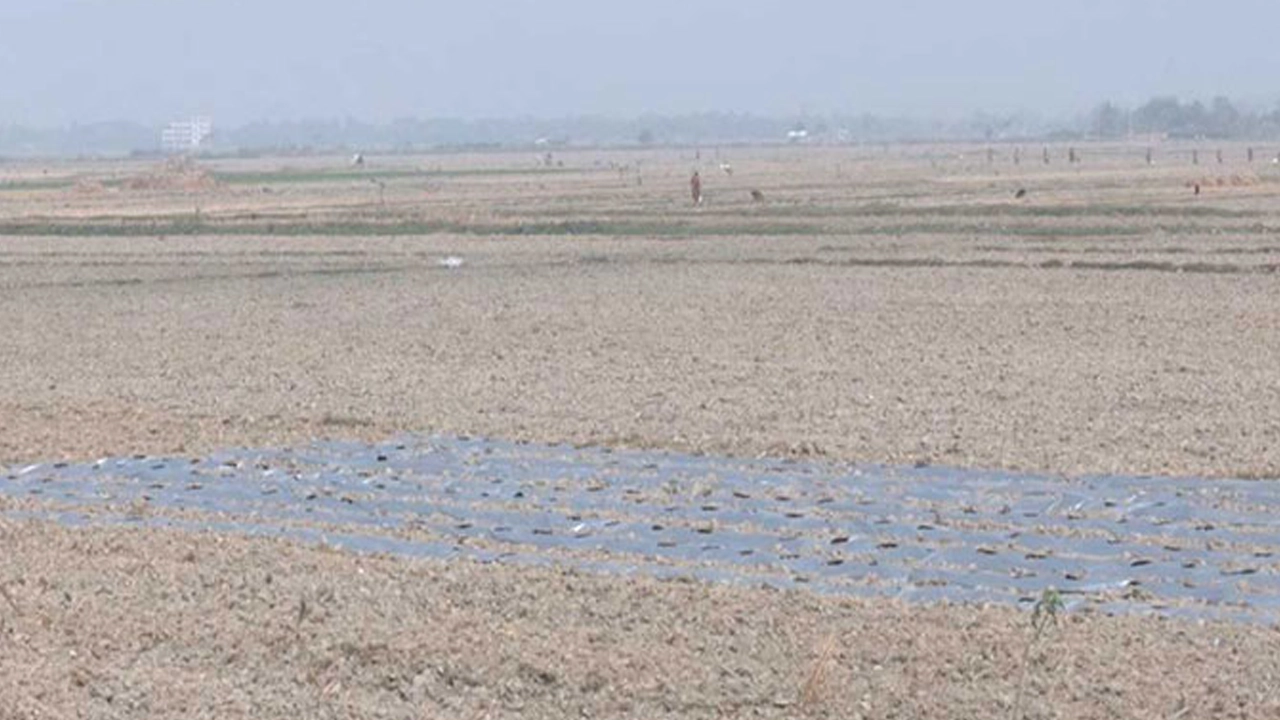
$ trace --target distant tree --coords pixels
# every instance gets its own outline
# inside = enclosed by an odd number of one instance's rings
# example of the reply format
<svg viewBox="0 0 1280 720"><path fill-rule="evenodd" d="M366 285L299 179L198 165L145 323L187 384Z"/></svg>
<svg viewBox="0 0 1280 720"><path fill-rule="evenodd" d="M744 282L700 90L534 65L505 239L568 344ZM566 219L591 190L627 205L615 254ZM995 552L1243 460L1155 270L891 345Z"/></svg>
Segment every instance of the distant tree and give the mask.
<svg viewBox="0 0 1280 720"><path fill-rule="evenodd" d="M980 132L984 140L991 141L1005 136L1017 120L1016 116L995 114L980 111L974 115L967 124L972 129L967 132Z"/></svg>
<svg viewBox="0 0 1280 720"><path fill-rule="evenodd" d="M646 128L647 129L642 129L638 135L638 141L641 145L648 146L652 145L655 141L655 137L652 131Z"/></svg>
<svg viewBox="0 0 1280 720"><path fill-rule="evenodd" d="M1201 101L1195 101L1184 107L1180 126L1175 130L1175 134L1192 137L1202 136L1209 134L1209 113Z"/></svg>
<svg viewBox="0 0 1280 720"><path fill-rule="evenodd" d="M1218 96L1213 99L1209 113L1207 134L1221 138L1235 137L1241 134L1244 129L1241 113L1235 107L1226 97Z"/></svg>
<svg viewBox="0 0 1280 720"><path fill-rule="evenodd" d="M1143 133L1160 132L1177 137L1207 137L1220 138L1255 137L1262 135L1274 136L1277 129L1270 120L1278 115L1248 114L1240 111L1225 97L1219 96L1214 98L1207 108L1200 100L1181 104L1175 97L1156 97L1132 112L1133 127Z"/></svg>
<svg viewBox="0 0 1280 720"><path fill-rule="evenodd" d="M1090 128L1093 135L1102 138L1117 138L1125 136L1128 130L1128 113L1110 102L1105 102L1093 110L1090 117Z"/></svg>
<svg viewBox="0 0 1280 720"><path fill-rule="evenodd" d="M1155 97L1138 108L1132 114L1133 124L1135 129L1145 133L1154 133L1169 132L1180 123L1181 111L1181 105L1176 97Z"/></svg>

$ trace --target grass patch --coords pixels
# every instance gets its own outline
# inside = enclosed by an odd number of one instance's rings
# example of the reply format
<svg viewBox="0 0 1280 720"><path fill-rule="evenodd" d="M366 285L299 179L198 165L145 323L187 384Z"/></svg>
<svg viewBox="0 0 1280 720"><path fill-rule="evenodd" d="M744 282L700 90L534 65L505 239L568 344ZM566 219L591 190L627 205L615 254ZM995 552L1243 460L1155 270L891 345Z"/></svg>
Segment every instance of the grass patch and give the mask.
<svg viewBox="0 0 1280 720"><path fill-rule="evenodd" d="M1030 225L1026 224L1005 225L955 223L906 223L900 224L876 225L844 229L838 234L855 235L939 235L978 236L1005 236L1043 238L1121 237L1139 236L1151 232L1146 229L1134 226L1107 225L1055 226Z"/></svg>
<svg viewBox="0 0 1280 720"><path fill-rule="evenodd" d="M981 219L1009 218L1032 219L1134 218L1149 219L1249 219L1269 216L1265 211L1199 206L1094 204L1045 206L1007 203L987 205L905 205L877 202L854 204L791 204L784 201L748 207L733 205L705 208L699 212L705 217L756 218L913 218L917 219L940 218ZM666 214L668 209L607 210L601 213L616 216L649 216ZM524 210L528 214L553 215L557 210Z"/></svg>
<svg viewBox="0 0 1280 720"><path fill-rule="evenodd" d="M1244 225L1222 226L1203 226L1186 224L1172 225L1158 225L1154 228L1162 233L1173 235L1192 235L1196 234L1225 235L1274 235L1280 233L1280 226L1257 223Z"/></svg>
<svg viewBox="0 0 1280 720"><path fill-rule="evenodd" d="M767 224L739 223L720 225L701 224L686 222L639 222L584 220L566 220L546 222L524 223L513 225L498 225L476 228L480 234L519 235L578 235L684 237L713 236L786 236L827 234L829 230L820 226L805 224Z"/></svg>
<svg viewBox="0 0 1280 720"><path fill-rule="evenodd" d="M410 220L404 221L316 221L224 222L188 217L162 220L126 220L15 222L0 223L0 236L112 237L183 236L205 235L220 236L406 236L448 234L487 236L590 236L640 237L761 236L815 235L826 232L823 228L806 225L698 225L690 223L635 223L586 220L508 224Z"/></svg>
<svg viewBox="0 0 1280 720"><path fill-rule="evenodd" d="M406 168L381 170L371 169L340 169L255 171L235 172L214 172L213 177L220 182L233 185L302 184L378 181L413 178L432 179L460 177L513 176L525 175L542 176L585 171L577 169L552 167L532 167L528 168L485 168L438 170L410 169Z"/></svg>
<svg viewBox="0 0 1280 720"><path fill-rule="evenodd" d="M1211 229L1189 224L1142 226L1114 224L1064 225L1017 223L913 222L850 226L797 222L783 222L739 217L734 222L718 222L705 216L664 220L654 217L562 219L558 220L467 222L406 218L309 219L286 215L266 216L251 214L214 217L180 216L139 218L106 216L72 220L50 219L0 222L0 236L126 237L211 235L242 236L402 236L448 234L486 236L579 236L654 237L658 238L824 236L956 236L962 238L1003 237L1048 241L1093 238L1123 239L1157 235L1203 235ZM1274 235L1280 232L1280 226L1253 225L1211 228L1215 235Z"/></svg>
<svg viewBox="0 0 1280 720"><path fill-rule="evenodd" d="M0 181L0 192L11 191L15 192L66 189L74 186L75 180L66 178L53 178L47 179Z"/></svg>
<svg viewBox="0 0 1280 720"><path fill-rule="evenodd" d="M954 260L935 257L857 257L832 261L803 257L797 257L781 261L785 265L813 265L829 267L886 268L972 268L985 269L1008 268L1027 268L1026 264L1020 262L990 259ZM764 264L774 264L772 261Z"/></svg>
<svg viewBox="0 0 1280 720"><path fill-rule="evenodd" d="M777 203L754 207L750 211L752 215L769 216L824 217L840 216L861 217L952 217L977 218L995 216L1038 218L1134 217L1158 217L1163 216L1217 218L1253 218L1267 215L1264 211L1226 208L1200 205L1132 205L1114 204L1044 205L1005 203L985 205L964 204L956 205L902 205L894 203L873 202L868 203L841 205L798 205ZM718 208L704 211L708 214L742 215L742 208Z"/></svg>
<svg viewBox="0 0 1280 720"><path fill-rule="evenodd" d="M908 206L885 203L875 203L848 207L846 213L853 216L882 217L948 217L977 218L1000 216L1028 218L1089 218L1096 217L1153 218L1165 216L1197 218L1248 218L1264 216L1262 211L1233 209L1207 206L1126 205L1120 204L1050 205L1017 204Z"/></svg>
<svg viewBox="0 0 1280 720"><path fill-rule="evenodd" d="M1210 274L1249 274L1253 273L1274 274L1278 268L1276 264L1241 265L1233 264L1198 262L1178 263L1150 260L1139 260L1123 262L1105 262L1078 260L1067 264L1071 269L1094 270L1106 270L1155 271L1181 273Z"/></svg>
<svg viewBox="0 0 1280 720"><path fill-rule="evenodd" d="M245 236L403 236L449 234L484 236L595 236L677 238L717 237L858 236L955 236L959 238L1017 238L1047 242L1089 238L1120 239L1167 235L1204 235L1209 228L1188 224L1146 226L1123 224L1037 224L1026 222L895 222L845 226L812 222L788 222L739 216L732 221L721 218L679 216L665 219L644 216L516 221L510 220L463 222L395 216L316 219L287 215L265 216L251 213L231 216L162 216L139 218L102 216L95 218L69 220L53 219L0 221L0 235L15 236L121 237L210 235ZM1272 235L1280 232L1280 226L1250 225L1211 229L1215 234ZM822 248L833 252L833 245Z"/></svg>

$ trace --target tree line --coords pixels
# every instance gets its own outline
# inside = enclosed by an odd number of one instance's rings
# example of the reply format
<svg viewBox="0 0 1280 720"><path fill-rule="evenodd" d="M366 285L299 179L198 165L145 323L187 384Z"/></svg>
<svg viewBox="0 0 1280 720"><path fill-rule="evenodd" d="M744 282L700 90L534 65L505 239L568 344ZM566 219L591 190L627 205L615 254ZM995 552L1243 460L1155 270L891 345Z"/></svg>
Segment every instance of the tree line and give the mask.
<svg viewBox="0 0 1280 720"><path fill-rule="evenodd" d="M819 144L876 143L923 141L1017 141L1145 138L1149 137L1280 140L1280 111L1243 110L1223 96L1206 103L1169 96L1154 98L1133 109L1106 101L1084 116L1047 118L1030 113L973 113L949 120L869 114L812 114L782 117L716 112L675 115L645 115L627 118L596 116L478 119L442 118L407 118L377 123L351 118L252 122L234 126L216 124L209 152L220 154L283 152L368 151L416 151L459 148L520 148L542 146L703 146L791 142L801 137L803 142ZM57 128L34 128L8 124L0 117L0 157L160 154L160 128L139 123L113 122L78 124Z"/></svg>
<svg viewBox="0 0 1280 720"><path fill-rule="evenodd" d="M1182 101L1172 95L1152 98L1141 106L1130 109L1108 102L1100 104L1089 115L1088 134L1098 138L1117 139L1135 136L1159 136L1188 139L1202 138L1221 139L1280 139L1280 108L1269 111L1242 110L1224 96L1216 97L1207 104L1198 100Z"/></svg>

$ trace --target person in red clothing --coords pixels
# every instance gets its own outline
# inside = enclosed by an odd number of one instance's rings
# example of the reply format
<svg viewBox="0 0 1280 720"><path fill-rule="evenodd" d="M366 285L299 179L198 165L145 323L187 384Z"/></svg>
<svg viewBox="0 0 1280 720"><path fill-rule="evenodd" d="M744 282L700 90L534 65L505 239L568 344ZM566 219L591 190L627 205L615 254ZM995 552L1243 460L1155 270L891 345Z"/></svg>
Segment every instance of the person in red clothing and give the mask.
<svg viewBox="0 0 1280 720"><path fill-rule="evenodd" d="M690 185L693 202L695 206L700 205L702 201L702 188L701 179L698 171L695 171L692 176L690 181Z"/></svg>

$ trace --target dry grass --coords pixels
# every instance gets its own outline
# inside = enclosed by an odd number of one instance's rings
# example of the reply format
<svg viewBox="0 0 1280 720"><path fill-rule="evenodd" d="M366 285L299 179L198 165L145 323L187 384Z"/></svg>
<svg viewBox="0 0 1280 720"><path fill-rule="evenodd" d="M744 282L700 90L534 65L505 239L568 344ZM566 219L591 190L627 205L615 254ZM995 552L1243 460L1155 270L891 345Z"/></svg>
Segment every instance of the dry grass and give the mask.
<svg viewBox="0 0 1280 720"><path fill-rule="evenodd" d="M1134 148L1099 148L1078 168L986 165L980 148L955 148L734 150L734 174L707 173L707 205L693 209L684 194L691 157L674 151L565 153L566 169L544 174L519 154L370 158L368 169L352 172L344 158L204 162L198 171L231 180L195 190L130 190L120 180L155 171L141 163L71 165L46 178L34 168L6 166L9 182L35 184L7 194L0 222L12 234L0 244L0 332L26 340L8 352L0 410L0 460L97 455L120 451L197 452L220 444L297 443L316 436L375 438L403 431L441 431L748 454L816 453L845 459L1061 471L1280 476L1280 429L1269 410L1280 400L1265 371L1279 349L1268 309L1280 301L1270 277L1280 265L1280 219L1273 210L1274 170L1225 165L1224 177L1252 172L1257 184L1219 187L1197 199L1186 193L1187 168L1148 168ZM75 193L75 178L104 184L105 194ZM124 345L87 328L108 328L135 341ZM644 166L645 185L617 167ZM465 259L458 272L439 266L445 256ZM385 178L385 204L367 178ZM751 203L752 188L768 193L768 205ZM1027 199L1013 202L1011 188L1030 188Z"/></svg>
<svg viewBox="0 0 1280 720"><path fill-rule="evenodd" d="M837 639L833 636L828 636L819 647L806 678L799 695L799 705L802 711L811 711L826 704L827 696L830 691L829 683L831 671L837 644Z"/></svg>
<svg viewBox="0 0 1280 720"><path fill-rule="evenodd" d="M147 452L198 453L229 444L270 445L436 431L750 455L821 455L852 460L1082 472L1280 476L1280 425L1276 422L1280 243L1274 168L1228 166L1210 183L1202 168L1146 167L1139 148L1088 148L1082 166L987 166L978 147L732 150L733 176L704 171L706 206L688 206L691 152L564 152L565 170L545 174L520 154L373 158L360 174L335 158L206 162L199 172L219 182L130 184L155 168L135 162L0 167L0 335L0 460L19 461ZM1275 717L1279 654L1274 630L1067 615L1054 633L1014 609L919 607L505 567L418 563L207 535L64 530L26 523L0 529L0 717L411 717L794 717ZM463 257L461 268L441 268L441 257Z"/></svg>
<svg viewBox="0 0 1280 720"><path fill-rule="evenodd" d="M430 717L562 718L568 716L639 718L793 717L936 718L1011 717L1027 655L1029 613L1009 608L919 607L652 579L598 577L554 570L364 557L277 541L137 530L70 530L24 523L0 556L0 574L23 613L0 603L0 690L6 718L124 716L133 718ZM1066 614L1035 646L1021 717L1117 717L1162 720L1185 709L1191 717L1269 718L1280 710L1273 680L1280 675L1280 636L1272 629Z"/></svg>

